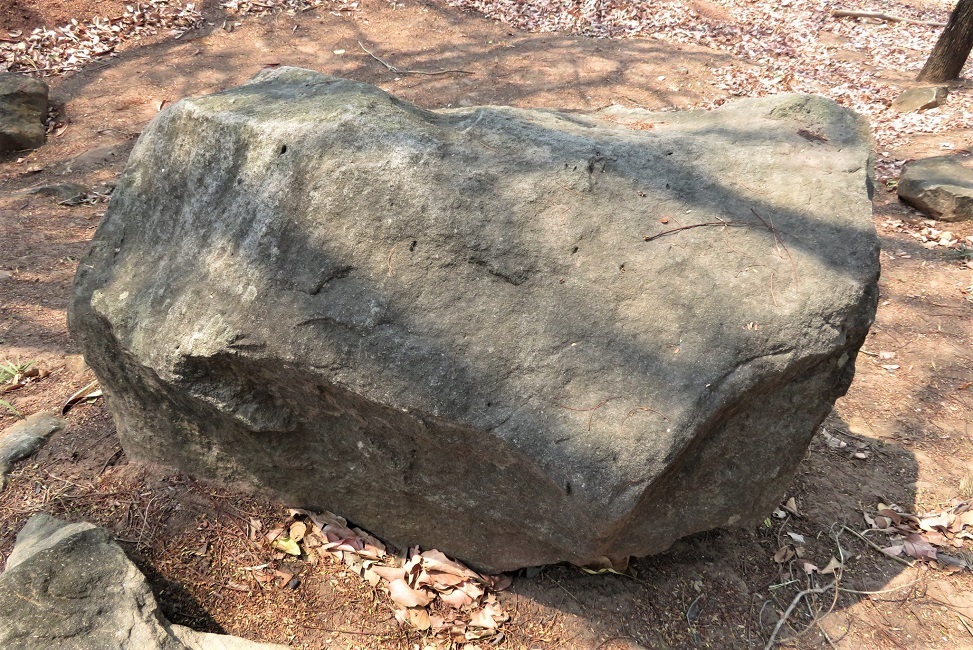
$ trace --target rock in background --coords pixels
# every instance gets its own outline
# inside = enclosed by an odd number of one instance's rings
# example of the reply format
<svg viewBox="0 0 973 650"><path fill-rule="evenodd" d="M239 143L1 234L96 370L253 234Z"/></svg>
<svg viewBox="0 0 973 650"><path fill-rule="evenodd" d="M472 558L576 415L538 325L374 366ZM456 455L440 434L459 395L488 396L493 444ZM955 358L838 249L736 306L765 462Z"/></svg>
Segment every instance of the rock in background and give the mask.
<svg viewBox="0 0 973 650"><path fill-rule="evenodd" d="M565 560L581 564L663 551L676 539L694 532L763 519L777 504L818 425L853 378L855 356L875 315L879 245L870 218L869 136L864 122L828 99L792 95L742 101L711 112L657 113L617 108L591 115L490 107L426 112L368 85L281 67L227 92L182 101L158 115L137 144L88 256L80 264L68 322L106 393L127 453L275 495L292 505L332 510L398 545L433 546L482 570L498 571Z"/></svg>
<svg viewBox="0 0 973 650"><path fill-rule="evenodd" d="M6 488L6 478L14 463L32 454L41 448L51 434L64 428L68 422L51 412L39 412L3 430L0 434L0 493Z"/></svg>
<svg viewBox="0 0 973 650"><path fill-rule="evenodd" d="M943 103L949 94L948 86L924 86L906 90L892 102L892 108L898 112L905 113L916 112L938 107Z"/></svg>
<svg viewBox="0 0 973 650"><path fill-rule="evenodd" d="M950 222L959 221L967 221L973 219L973 171L970 167L971 162L967 157L951 156L939 156L907 162L903 167L897 189L898 198L934 219Z"/></svg>
<svg viewBox="0 0 973 650"><path fill-rule="evenodd" d="M283 650L286 646L256 643L235 637L198 632L165 621L145 578L104 529L85 522L69 523L42 513L32 517L18 535L14 549L0 578L0 647L12 650L89 650Z"/></svg>
<svg viewBox="0 0 973 650"><path fill-rule="evenodd" d="M43 122L47 116L48 104L48 86L43 81L23 75L11 73L0 73L0 154L17 150L38 148L45 143L46 132Z"/></svg>

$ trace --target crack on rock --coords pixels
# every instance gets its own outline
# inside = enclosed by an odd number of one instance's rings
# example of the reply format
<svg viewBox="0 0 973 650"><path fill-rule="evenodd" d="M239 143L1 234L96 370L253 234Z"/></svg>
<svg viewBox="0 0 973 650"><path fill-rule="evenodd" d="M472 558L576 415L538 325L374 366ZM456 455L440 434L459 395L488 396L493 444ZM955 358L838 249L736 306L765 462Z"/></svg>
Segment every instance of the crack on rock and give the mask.
<svg viewBox="0 0 973 650"><path fill-rule="evenodd" d="M505 271L498 269L487 261L471 255L468 261L472 265L484 268L489 274L515 286L520 286L530 278L530 272L524 268L513 272Z"/></svg>
<svg viewBox="0 0 973 650"><path fill-rule="evenodd" d="M319 295L321 291L333 281L346 278L355 270L355 267L351 265L343 265L336 268L329 274L322 279L308 294L314 296Z"/></svg>

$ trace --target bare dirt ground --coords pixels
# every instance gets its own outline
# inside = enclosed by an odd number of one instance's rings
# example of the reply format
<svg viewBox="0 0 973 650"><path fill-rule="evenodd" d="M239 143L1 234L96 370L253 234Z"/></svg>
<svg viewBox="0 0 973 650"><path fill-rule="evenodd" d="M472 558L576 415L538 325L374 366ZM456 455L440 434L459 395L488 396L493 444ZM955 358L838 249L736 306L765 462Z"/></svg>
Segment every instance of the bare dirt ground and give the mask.
<svg viewBox="0 0 973 650"><path fill-rule="evenodd" d="M913 234L928 225L881 186L875 197L875 223L882 241L881 304L853 385L824 425L832 439L818 435L782 503L793 497L797 511L752 530L715 531L683 540L665 554L635 561L629 575L588 575L573 567L558 566L520 574L500 597L511 617L501 638L477 642L479 648L763 648L789 605L796 603L776 639L788 647L896 649L973 648L973 573L933 561L903 564L883 555L849 530L863 533L879 547L890 545L884 533L867 532L881 502L915 513L939 512L973 496L973 270L955 250L924 247ZM430 1L395 3L366 0L353 11L316 11L237 20L214 7L203 7L211 26L175 41L161 37L127 45L118 55L51 81L61 124L44 148L0 161L0 361L30 361L50 374L4 396L12 408L0 407L0 428L36 411L56 408L94 377L79 362L64 319L73 273L107 206L97 195L109 193L139 132L163 104L237 85L267 65L290 64L369 82L427 108L482 104L591 110L615 103L658 109L684 108L728 97L713 81L712 68L737 63L726 53L651 39L601 40L555 34L528 34ZM130 462L122 450L102 399L70 410L70 426L33 457L18 464L0 501L0 560L10 553L16 533L31 514L42 511L105 525L150 578L167 617L190 627L310 648L425 648L435 641L395 623L387 599L337 563L280 559L251 529L255 518L265 529L285 517L285 505L237 493L171 471ZM19 29L114 11L112 3L0 1L0 17ZM838 590L825 588L835 576L805 574L794 557L775 563L774 554L796 540L789 533L803 536L806 559L823 568L832 557L845 560ZM91 188L91 202L65 206L59 197L18 193L26 188L71 182ZM902 158L937 153L943 139L971 149L967 131L913 138ZM397 75L363 52L358 42L400 69L465 69L473 75ZM280 573L263 583L244 568L267 563ZM973 224L948 227L958 238L973 234ZM970 539L950 554L969 558Z"/></svg>

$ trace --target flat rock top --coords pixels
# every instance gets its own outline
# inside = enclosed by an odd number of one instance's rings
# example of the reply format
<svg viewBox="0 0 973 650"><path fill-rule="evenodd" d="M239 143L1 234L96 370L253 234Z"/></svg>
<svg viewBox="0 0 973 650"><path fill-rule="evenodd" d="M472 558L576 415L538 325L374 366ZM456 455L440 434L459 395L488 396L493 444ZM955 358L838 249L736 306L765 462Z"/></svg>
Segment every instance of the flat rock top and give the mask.
<svg viewBox="0 0 973 650"><path fill-rule="evenodd" d="M902 172L902 180L920 182L926 185L951 185L960 188L973 189L973 158L966 156L938 156L911 161L904 166Z"/></svg>

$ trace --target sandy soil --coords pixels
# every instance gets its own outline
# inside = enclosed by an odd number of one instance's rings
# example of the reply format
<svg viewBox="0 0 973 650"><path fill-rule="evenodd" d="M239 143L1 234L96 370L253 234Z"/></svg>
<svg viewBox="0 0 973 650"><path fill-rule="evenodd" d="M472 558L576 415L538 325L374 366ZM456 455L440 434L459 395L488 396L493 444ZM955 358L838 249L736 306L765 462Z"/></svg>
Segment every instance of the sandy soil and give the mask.
<svg viewBox="0 0 973 650"><path fill-rule="evenodd" d="M951 251L925 248L909 233L927 225L880 187L874 217L882 242L881 306L850 392L837 405L824 427L849 446L837 450L817 436L783 502L793 496L799 513L752 530L715 531L683 540L667 553L634 562L630 576L591 576L565 565L519 575L501 598L511 615L499 648L762 648L781 614L802 590L828 581L803 575L793 562L777 563L772 558L791 532L804 535L809 559L819 566L844 554L843 590L810 597L792 612L780 637L795 648L972 648L973 644L973 575L922 562L908 568L876 552L841 526L864 531L863 511L874 514L878 503L896 503L911 512L931 512L972 497L973 461L973 270ZM55 407L94 378L78 361L64 320L74 269L107 206L103 200L73 206L22 189L72 181L107 195L141 129L165 103L239 84L267 65L298 65L375 84L423 107L493 104L585 110L616 103L664 110L685 107L725 96L711 81L711 68L732 63L726 54L651 40L596 40L552 34L530 35L430 2L387 3L369 0L352 12L323 11L235 20L208 6L209 30L174 41L160 37L124 47L119 56L51 81L62 127L37 151L0 162L0 361L31 361L51 374L3 397L21 415ZM184 625L306 648L421 648L433 642L394 623L387 600L337 564L278 560L268 546L248 533L254 518L266 528L285 517L284 505L127 460L102 401L77 406L67 415L71 426L31 459L18 464L0 501L0 560L6 557L25 518L38 511L97 522L111 530L152 581L167 616ZM100 12L112 3L46 3L0 0L0 15L22 27ZM357 42L400 69L466 69L476 74L425 76L393 73L362 51ZM283 576L262 584L241 568L266 563L302 581L292 590ZM910 155L917 157L938 150L940 136L914 139ZM0 406L0 428L14 423L16 414ZM973 225L949 227L958 237L973 234ZM956 132L951 139L967 143L970 135Z"/></svg>

